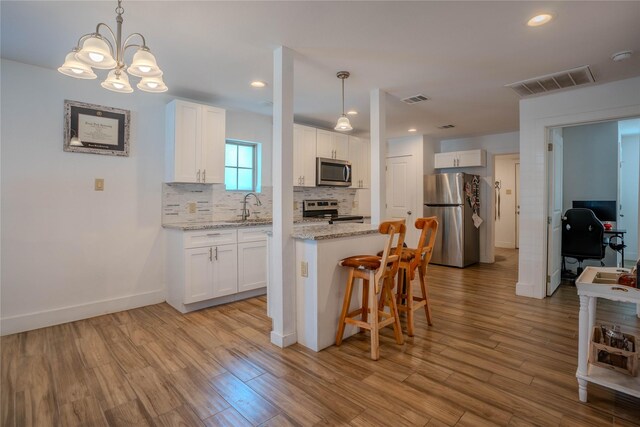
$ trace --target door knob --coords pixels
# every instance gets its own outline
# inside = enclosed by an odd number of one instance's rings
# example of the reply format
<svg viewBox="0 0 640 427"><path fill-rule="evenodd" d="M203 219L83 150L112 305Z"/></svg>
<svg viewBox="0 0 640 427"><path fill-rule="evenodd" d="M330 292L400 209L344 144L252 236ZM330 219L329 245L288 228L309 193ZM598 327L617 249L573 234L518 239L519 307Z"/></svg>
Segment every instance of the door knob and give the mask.
<svg viewBox="0 0 640 427"><path fill-rule="evenodd" d="M412 215L412 211L407 211L407 215Z"/></svg>

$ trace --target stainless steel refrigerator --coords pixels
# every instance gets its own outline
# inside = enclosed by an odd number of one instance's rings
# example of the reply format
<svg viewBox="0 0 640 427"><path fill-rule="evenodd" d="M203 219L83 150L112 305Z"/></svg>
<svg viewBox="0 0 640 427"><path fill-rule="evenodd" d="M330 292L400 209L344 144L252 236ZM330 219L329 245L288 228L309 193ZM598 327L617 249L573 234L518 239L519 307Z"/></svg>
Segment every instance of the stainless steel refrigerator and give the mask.
<svg viewBox="0 0 640 427"><path fill-rule="evenodd" d="M473 210L466 194L465 187L471 188L474 175L462 173L447 173L443 174L429 175L424 177L424 217L434 216L438 218L439 226L431 263L459 267L465 267L479 261L479 230L475 226L472 218Z"/></svg>

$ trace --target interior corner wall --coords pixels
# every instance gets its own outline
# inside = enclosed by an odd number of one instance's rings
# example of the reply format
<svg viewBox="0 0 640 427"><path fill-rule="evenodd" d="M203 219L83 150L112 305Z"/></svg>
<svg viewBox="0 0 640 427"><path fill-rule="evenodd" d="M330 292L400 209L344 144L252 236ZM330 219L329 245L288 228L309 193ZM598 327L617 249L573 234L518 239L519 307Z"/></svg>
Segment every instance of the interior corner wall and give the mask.
<svg viewBox="0 0 640 427"><path fill-rule="evenodd" d="M1 64L1 160L0 171L1 213L0 318L2 335L165 301L165 253L164 234L161 225L161 192L164 175L165 106L171 99L168 95L137 92L130 94L117 94L101 88L97 80L84 81L70 78L53 70L2 59ZM130 157L125 157L63 152L64 99L131 110L130 141ZM253 139L271 132L270 117L259 119L250 114L243 121L240 113L231 113L230 136L237 138ZM94 192L94 178L104 178L104 191ZM257 121L252 135L243 133ZM269 146L262 153L270 159L270 135ZM268 123L268 131L256 129Z"/></svg>
<svg viewBox="0 0 640 427"><path fill-rule="evenodd" d="M544 298L546 294L546 280L547 268L546 264L547 224L547 163L546 154L548 131L551 127L564 126L616 119L640 116L640 76L629 79L568 90L557 93L520 100L520 125L521 195L519 276L516 291L517 295L539 298Z"/></svg>
<svg viewBox="0 0 640 427"><path fill-rule="evenodd" d="M563 212L572 207L572 201L577 200L617 200L618 174L618 125L615 121L576 126L562 128L563 145Z"/></svg>
<svg viewBox="0 0 640 427"><path fill-rule="evenodd" d="M484 221L480 228L480 262L487 263L493 263L495 259L495 225L493 220L495 207L494 188L494 156L501 154L513 154L519 152L519 132L510 132L466 138L444 140L440 141L440 152L461 151L475 149L485 149L487 154L486 167L460 168L449 168L435 172L462 172L481 176L480 201L480 216Z"/></svg>

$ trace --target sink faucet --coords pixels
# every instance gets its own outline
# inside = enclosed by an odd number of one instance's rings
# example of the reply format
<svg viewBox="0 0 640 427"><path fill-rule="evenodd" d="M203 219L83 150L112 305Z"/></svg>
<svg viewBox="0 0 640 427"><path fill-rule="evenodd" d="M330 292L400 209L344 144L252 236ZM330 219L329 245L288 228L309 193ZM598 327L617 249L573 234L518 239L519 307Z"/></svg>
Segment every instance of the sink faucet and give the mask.
<svg viewBox="0 0 640 427"><path fill-rule="evenodd" d="M256 205L261 206L262 204L260 200L256 194L252 192L245 194L242 204L242 221L245 221L251 215L247 206L248 201L248 197L252 195L255 197L256 201Z"/></svg>

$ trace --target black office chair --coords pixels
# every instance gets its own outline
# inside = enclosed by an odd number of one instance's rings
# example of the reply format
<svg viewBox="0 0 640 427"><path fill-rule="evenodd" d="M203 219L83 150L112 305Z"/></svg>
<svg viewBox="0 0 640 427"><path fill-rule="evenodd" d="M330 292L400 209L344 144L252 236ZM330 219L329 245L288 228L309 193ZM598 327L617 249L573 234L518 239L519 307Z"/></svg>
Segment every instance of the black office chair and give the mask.
<svg viewBox="0 0 640 427"><path fill-rule="evenodd" d="M604 227L600 220L596 217L592 210L583 208L573 208L566 211L562 221L562 245L561 254L563 257L563 270L566 270L564 266L564 257L569 257L574 258L578 261L577 276L583 272L582 262L587 259L600 260L602 266L604 266L603 260L605 256L606 243L604 241Z"/></svg>

